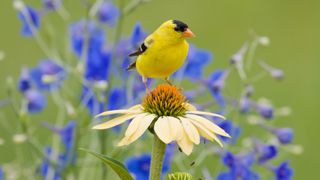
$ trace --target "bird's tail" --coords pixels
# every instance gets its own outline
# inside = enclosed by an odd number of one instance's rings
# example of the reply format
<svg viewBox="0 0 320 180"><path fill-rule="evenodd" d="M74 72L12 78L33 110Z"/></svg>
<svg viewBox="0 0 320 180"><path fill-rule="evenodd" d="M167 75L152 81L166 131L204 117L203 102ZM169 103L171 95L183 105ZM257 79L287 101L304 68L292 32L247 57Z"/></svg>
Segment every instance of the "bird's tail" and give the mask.
<svg viewBox="0 0 320 180"><path fill-rule="evenodd" d="M126 70L130 70L136 68L136 62L131 63L129 66L128 66Z"/></svg>

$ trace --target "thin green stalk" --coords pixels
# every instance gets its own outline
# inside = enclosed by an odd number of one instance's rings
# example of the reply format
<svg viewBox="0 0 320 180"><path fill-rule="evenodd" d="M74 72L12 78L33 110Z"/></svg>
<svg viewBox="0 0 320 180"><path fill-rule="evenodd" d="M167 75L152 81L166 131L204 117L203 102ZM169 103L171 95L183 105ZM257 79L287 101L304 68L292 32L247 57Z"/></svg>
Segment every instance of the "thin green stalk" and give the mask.
<svg viewBox="0 0 320 180"><path fill-rule="evenodd" d="M247 63L246 70L250 70L252 66L254 57L255 55L256 50L258 43L256 39L256 38L251 42L247 56L247 61L246 59Z"/></svg>
<svg viewBox="0 0 320 180"><path fill-rule="evenodd" d="M152 151L152 157L151 161L150 170L149 180L160 180L161 178L162 168L163 162L166 146L166 144L161 141L157 136L158 135L154 135L154 139Z"/></svg>

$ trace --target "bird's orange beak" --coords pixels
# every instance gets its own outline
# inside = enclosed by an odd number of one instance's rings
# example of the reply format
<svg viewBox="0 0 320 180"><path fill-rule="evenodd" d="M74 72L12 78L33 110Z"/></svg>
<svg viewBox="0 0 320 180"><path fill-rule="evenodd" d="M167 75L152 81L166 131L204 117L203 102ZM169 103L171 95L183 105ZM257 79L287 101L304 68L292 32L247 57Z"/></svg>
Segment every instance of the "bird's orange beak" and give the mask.
<svg viewBox="0 0 320 180"><path fill-rule="evenodd" d="M195 37L194 33L188 28L183 32L183 36L186 37Z"/></svg>

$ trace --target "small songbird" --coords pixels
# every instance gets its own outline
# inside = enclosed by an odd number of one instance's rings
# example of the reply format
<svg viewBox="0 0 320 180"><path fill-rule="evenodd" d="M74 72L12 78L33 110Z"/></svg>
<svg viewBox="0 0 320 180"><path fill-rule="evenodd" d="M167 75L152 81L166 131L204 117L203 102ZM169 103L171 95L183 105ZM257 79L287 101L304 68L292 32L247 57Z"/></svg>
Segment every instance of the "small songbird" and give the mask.
<svg viewBox="0 0 320 180"><path fill-rule="evenodd" d="M134 62L126 69L128 70L136 68L138 72L142 77L143 82L148 89L147 82L147 78L164 78L170 85L169 76L179 69L183 64L186 58L188 53L189 45L185 38L191 37L195 37L193 33L188 27L188 25L178 20L168 20L162 24L159 28L146 38L137 51L129 54L130 57L134 56L138 56L135 62Z"/></svg>

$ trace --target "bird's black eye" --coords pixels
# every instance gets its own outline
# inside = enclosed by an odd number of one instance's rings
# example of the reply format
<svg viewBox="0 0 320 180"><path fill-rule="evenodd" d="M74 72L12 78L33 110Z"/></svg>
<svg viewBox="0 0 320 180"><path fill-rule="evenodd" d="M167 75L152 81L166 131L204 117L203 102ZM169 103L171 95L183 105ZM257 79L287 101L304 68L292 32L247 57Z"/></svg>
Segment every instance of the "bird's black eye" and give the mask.
<svg viewBox="0 0 320 180"><path fill-rule="evenodd" d="M180 32L184 32L188 27L188 25L178 20L173 20L173 22L176 26L174 29L175 31Z"/></svg>

